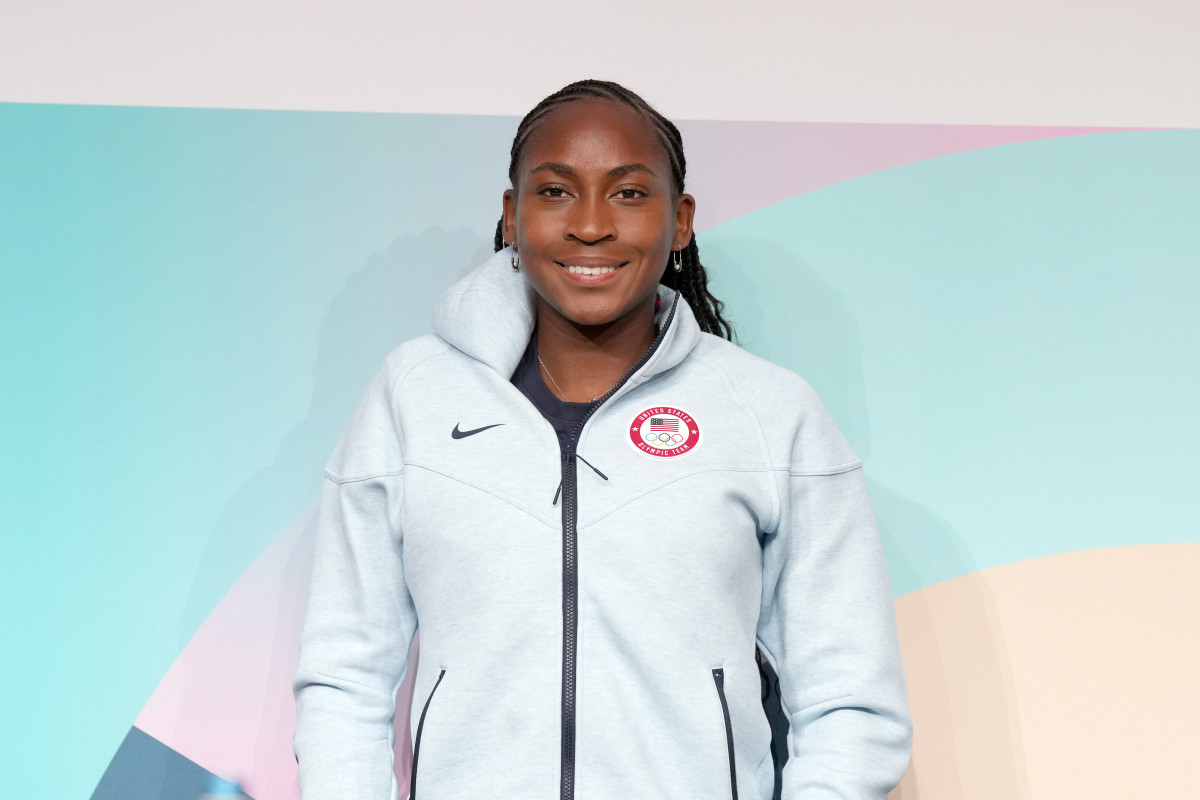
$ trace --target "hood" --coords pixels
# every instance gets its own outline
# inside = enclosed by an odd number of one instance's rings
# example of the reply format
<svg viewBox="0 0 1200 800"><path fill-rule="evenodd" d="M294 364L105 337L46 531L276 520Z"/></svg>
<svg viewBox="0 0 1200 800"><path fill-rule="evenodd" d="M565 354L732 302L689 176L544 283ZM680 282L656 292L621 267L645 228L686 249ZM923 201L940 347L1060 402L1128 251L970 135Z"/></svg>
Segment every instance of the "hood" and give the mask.
<svg viewBox="0 0 1200 800"><path fill-rule="evenodd" d="M507 379L512 375L528 343L535 324L535 293L524 271L514 271L511 267L512 248L505 247L447 290L436 304L433 319L434 332L454 347L497 371ZM655 320L660 325L669 325L659 346L647 362L623 389L627 390L680 363L698 343L701 331L692 311L680 293L660 284L657 292L662 302L662 312Z"/></svg>

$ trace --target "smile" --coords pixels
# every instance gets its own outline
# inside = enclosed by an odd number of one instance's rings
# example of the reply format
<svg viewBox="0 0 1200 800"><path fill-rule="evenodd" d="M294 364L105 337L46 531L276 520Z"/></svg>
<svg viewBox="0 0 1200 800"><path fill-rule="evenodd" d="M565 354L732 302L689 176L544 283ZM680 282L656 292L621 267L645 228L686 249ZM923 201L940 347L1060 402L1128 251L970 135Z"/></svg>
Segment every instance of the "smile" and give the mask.
<svg viewBox="0 0 1200 800"><path fill-rule="evenodd" d="M600 275L614 272L619 268L614 266L608 266L594 267L571 265L564 265L568 271L573 274L590 275Z"/></svg>

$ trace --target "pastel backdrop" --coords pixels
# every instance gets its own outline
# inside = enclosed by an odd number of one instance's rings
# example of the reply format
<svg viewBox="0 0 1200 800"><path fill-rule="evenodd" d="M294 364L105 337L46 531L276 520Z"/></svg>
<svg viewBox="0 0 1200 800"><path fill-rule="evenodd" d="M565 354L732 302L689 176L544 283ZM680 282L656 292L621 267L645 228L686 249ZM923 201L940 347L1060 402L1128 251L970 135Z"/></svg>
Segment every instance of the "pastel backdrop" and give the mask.
<svg viewBox="0 0 1200 800"><path fill-rule="evenodd" d="M407 6L339 12L311 3L283 35L252 14L237 34L213 21L235 12L220 2L196 25L122 5L86 36L89 10L64 2L59 23L29 11L11 44L42 69L0 70L0 113L0 328L5 391L0 395L3 531L3 769L6 797L190 799L228 779L258 800L296 797L289 682L304 605L319 470L374 368L395 343L427 331L433 298L488 253L516 118L545 93L585 73L625 80L681 122L689 155L689 188L698 196L701 254L747 348L807 376L864 458L889 557L917 734L912 767L894 798L1181 797L1194 790L1187 764L1198 749L1200 645L1200 527L1195 510L1200 271L1200 121L1167 90L1199 67L1176 44L1195 17L1160 2L1118 53L1126 85L1164 92L1102 92L1082 67L1075 95L1012 74L1008 85L985 80L987 59L960 51L977 27L907 29L938 57L893 50L895 72L933 70L931 86L955 63L977 81L969 102L929 88L901 112L877 87L885 69L811 77L804 52L766 62L750 54L726 65L751 90L734 104L680 85L669 60L559 64L502 83L481 64L410 75L402 56L364 46L362 60L339 62L328 53L353 42L451 31L450 18ZM881 40L882 11L845 27L813 10L795 36L844 35L847 50ZM1019 3L1002 36L1029 59L1049 58L1036 17ZM321 37L321 23L343 32L312 52L331 82L292 83L281 63L309 75L295 43ZM1081 59L1112 31L1088 17L1070 50ZM238 69L199 69L218 41ZM408 731L398 731L396 770L403 782L410 761ZM471 26L462 35L501 60L507 51ZM717 17L687 21L692 39L713 39ZM606 54L613 28L599 25L586 40ZM519 24L467 9L501 34ZM255 57L253 43L270 41L274 60ZM615 56L650 41L642 29ZM666 24L678 7L650 4Z"/></svg>

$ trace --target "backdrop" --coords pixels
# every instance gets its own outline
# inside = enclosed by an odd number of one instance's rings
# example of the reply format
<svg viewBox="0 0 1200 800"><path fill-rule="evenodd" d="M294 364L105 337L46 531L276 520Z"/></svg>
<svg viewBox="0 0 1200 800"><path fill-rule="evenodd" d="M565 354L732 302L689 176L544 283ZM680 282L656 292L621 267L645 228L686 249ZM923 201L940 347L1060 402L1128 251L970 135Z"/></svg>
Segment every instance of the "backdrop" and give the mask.
<svg viewBox="0 0 1200 800"><path fill-rule="evenodd" d="M103 6L56 0L0 12L0 327L4 388L0 400L4 732L0 747L5 797L190 800L231 780L257 800L296 798L290 682L304 607L320 469L378 362L398 342L427 332L435 296L489 254L516 120L545 94L580 76L622 80L681 123L703 258L746 348L806 376L864 459L889 558L916 733L912 767L893 799L1186 797L1200 745L1200 515L1196 510L1200 320L1200 118L1197 7L1177 2L937 3L774 6L769 3L476 4L213 2L199 8L121 0ZM408 775L410 731L397 735L397 774ZM412 670L397 703L410 703Z"/></svg>

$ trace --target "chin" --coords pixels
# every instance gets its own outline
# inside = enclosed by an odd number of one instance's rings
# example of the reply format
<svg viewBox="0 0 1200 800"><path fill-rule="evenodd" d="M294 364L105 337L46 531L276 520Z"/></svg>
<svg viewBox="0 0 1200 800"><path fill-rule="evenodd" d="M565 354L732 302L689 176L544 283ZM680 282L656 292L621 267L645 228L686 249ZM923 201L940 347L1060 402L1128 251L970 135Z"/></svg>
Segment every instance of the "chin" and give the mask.
<svg viewBox="0 0 1200 800"><path fill-rule="evenodd" d="M603 326L611 323L619 319L620 314L588 312L580 313L568 313L564 315L569 321L578 326L591 327Z"/></svg>
<svg viewBox="0 0 1200 800"><path fill-rule="evenodd" d="M575 325L584 326L602 326L618 320L622 315L622 309L614 307L608 304L582 303L566 303L559 306L560 312L564 317Z"/></svg>

